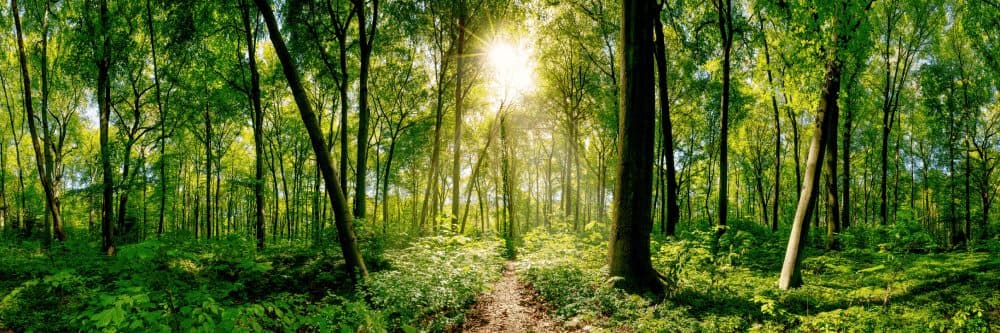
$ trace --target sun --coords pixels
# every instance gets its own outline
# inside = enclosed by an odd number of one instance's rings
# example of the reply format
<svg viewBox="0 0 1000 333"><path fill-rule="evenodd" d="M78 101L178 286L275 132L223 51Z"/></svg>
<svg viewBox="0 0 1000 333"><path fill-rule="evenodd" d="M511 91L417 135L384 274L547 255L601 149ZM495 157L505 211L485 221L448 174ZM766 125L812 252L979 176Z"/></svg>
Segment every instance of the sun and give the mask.
<svg viewBox="0 0 1000 333"><path fill-rule="evenodd" d="M534 89L534 65L530 48L525 41L502 41L491 42L487 50L486 59L492 73L492 93L499 101L504 101L521 94L529 92Z"/></svg>

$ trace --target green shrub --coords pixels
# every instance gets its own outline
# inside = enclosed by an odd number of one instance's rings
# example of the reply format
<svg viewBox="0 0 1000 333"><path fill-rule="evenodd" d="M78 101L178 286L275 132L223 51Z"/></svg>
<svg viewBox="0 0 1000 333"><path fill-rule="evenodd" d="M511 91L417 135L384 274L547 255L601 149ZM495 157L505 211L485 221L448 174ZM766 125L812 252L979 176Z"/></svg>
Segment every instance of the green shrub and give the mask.
<svg viewBox="0 0 1000 333"><path fill-rule="evenodd" d="M361 289L364 298L370 301L371 307L381 312L388 324L388 328L399 328L405 325L420 325L432 330L441 330L459 325L464 319L464 309L472 303L477 295L485 290L500 277L503 262L501 242L496 239L476 240L463 236L435 236L421 239L406 249L385 251L393 269L372 273Z"/></svg>

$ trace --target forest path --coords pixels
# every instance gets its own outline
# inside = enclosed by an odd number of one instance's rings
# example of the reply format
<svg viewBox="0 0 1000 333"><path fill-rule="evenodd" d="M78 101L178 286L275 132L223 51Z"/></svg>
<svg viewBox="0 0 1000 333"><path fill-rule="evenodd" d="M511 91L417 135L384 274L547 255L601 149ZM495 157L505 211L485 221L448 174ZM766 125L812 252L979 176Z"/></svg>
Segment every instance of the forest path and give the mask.
<svg viewBox="0 0 1000 333"><path fill-rule="evenodd" d="M520 282L516 276L513 261L506 261L502 279L495 283L491 292L480 295L468 314L466 323L463 328L463 332L563 332L568 331L551 319L545 309L544 304L533 289Z"/></svg>

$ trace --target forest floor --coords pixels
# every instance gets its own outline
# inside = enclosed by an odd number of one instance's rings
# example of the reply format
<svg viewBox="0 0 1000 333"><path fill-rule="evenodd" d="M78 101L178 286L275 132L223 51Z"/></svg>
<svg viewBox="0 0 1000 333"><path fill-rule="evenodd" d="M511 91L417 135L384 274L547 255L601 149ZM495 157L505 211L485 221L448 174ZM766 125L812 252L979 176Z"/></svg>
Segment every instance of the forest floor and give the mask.
<svg viewBox="0 0 1000 333"><path fill-rule="evenodd" d="M467 316L467 321L463 328L464 332L482 333L487 332L565 332L569 331L555 321L547 314L546 305L538 296L536 291L519 280L515 272L515 261L506 261L504 270L503 277L495 283L490 291L479 296Z"/></svg>

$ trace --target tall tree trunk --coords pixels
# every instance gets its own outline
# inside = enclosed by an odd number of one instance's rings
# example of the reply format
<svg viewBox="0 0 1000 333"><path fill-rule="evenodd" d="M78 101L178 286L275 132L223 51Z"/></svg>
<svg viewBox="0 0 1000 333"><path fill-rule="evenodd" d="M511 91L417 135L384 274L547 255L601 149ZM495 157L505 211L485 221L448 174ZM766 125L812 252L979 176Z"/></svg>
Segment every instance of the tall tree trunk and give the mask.
<svg viewBox="0 0 1000 333"><path fill-rule="evenodd" d="M340 245L346 264L346 270L350 276L355 277L355 269L362 279L367 279L368 274L359 249L354 231L353 218L347 207L346 199L340 189L337 172L333 168L321 131L316 121L316 117L299 77L296 66L285 44L273 12L267 0L254 0L266 23L276 53L282 65L285 76L291 89L302 118L324 179L324 185L333 207Z"/></svg>
<svg viewBox="0 0 1000 333"><path fill-rule="evenodd" d="M205 154L205 170L206 180L205 203L205 235L206 239L212 239L212 217L213 213L212 206L212 165L213 161L212 152L212 140L213 136L212 131L212 125L211 114L208 107L207 104L203 112L205 124L205 138L204 142Z"/></svg>
<svg viewBox="0 0 1000 333"><path fill-rule="evenodd" d="M713 0L718 14L718 25L720 30L722 42L723 66L721 105L721 111L719 177L719 217L718 226L713 244L713 250L726 229L728 210L728 131L731 79L731 54L734 30L732 20L732 5L731 0Z"/></svg>
<svg viewBox="0 0 1000 333"><path fill-rule="evenodd" d="M116 249L113 238L114 232L112 223L113 205L113 173L110 162L111 154L108 135L111 106L109 70L111 65L110 56L110 39L107 32L109 21L107 0L101 0L100 11L101 30L98 36L103 39L100 56L97 60L98 76L97 89L100 118L100 144L103 179L102 224L102 238L103 242L102 251L109 255L115 255ZM29 116L29 121L33 116Z"/></svg>
<svg viewBox="0 0 1000 333"><path fill-rule="evenodd" d="M827 249L835 249L839 247L836 238L840 231L840 212L838 198L838 187L837 166L838 158L837 154L839 111L839 106L836 106L837 100L832 101L836 105L830 108L826 111L832 114L828 116L829 121L824 124L827 128L824 132L827 136L825 141L826 147L825 161L827 170L826 177L827 182L825 187L827 194L826 202L827 212L826 218L827 228L827 241L826 245Z"/></svg>
<svg viewBox="0 0 1000 333"><path fill-rule="evenodd" d="M463 85L465 48L466 40L466 33L467 9L465 0L459 0L458 4L457 51L456 58L457 64L455 94L456 103L455 108L455 126L453 140L453 145L454 151L452 169L452 203L451 212L452 230L457 230L458 218L460 205L461 161L462 156L461 143L463 116L464 89Z"/></svg>
<svg viewBox="0 0 1000 333"><path fill-rule="evenodd" d="M41 78L42 91L41 106L41 120L43 153L46 176L50 193L46 193L46 204L49 209L46 210L44 227L45 233L43 240L46 246L50 245L51 239L50 226L59 241L64 241L66 237L62 224L59 206L58 187L54 177L54 166L52 134L49 123L49 82L48 71L49 67L48 52L49 26L48 16L49 12L49 2L45 2L43 17L43 33L41 43L42 54Z"/></svg>
<svg viewBox="0 0 1000 333"><path fill-rule="evenodd" d="M829 125L836 123L837 103L840 87L841 65L838 60L834 59L827 62L822 96L817 109L817 118L808 156L804 187L800 196L779 280L779 288L786 290L790 288L796 288L802 285L802 279L799 267L802 259L802 251L805 245L809 227L808 222L815 210L822 172L822 163L826 147L832 131L837 129Z"/></svg>
<svg viewBox="0 0 1000 333"><path fill-rule="evenodd" d="M852 204L851 199L851 161L850 156L852 133L853 129L852 126L854 110L852 104L848 104L848 108L845 117L844 133L843 134L842 153L843 169L842 182L843 186L842 190L842 204L841 223L840 228L845 229L851 225L851 208ZM853 85L853 83L848 84Z"/></svg>
<svg viewBox="0 0 1000 333"><path fill-rule="evenodd" d="M781 131L780 114L777 102L777 96L776 88L773 81L773 77L769 47L762 19L759 22L759 27L763 37L763 41L766 71L770 93L771 104L773 111L773 117L775 128L775 142L774 146L775 156L775 163L772 212L771 219L771 228L772 232L776 232L778 228L781 181Z"/></svg>
<svg viewBox="0 0 1000 333"><path fill-rule="evenodd" d="M656 11L654 37L655 35L655 56L659 89L659 97L661 113L661 124L663 153L665 157L665 167L666 187L665 204L666 216L662 217L666 220L666 235L673 236L679 219L679 207L677 203L677 197L678 189L676 177L673 134L670 107L670 102L668 75L668 68L663 27L659 14L664 7L661 1Z"/></svg>
<svg viewBox="0 0 1000 333"><path fill-rule="evenodd" d="M371 23L369 27L365 9L365 0L353 0L358 19L358 28L360 48L359 93L359 124L357 142L356 146L357 150L354 208L354 217L362 220L366 218L366 190L369 115L368 92L368 79L371 53L376 32L379 8L379 0L372 0L372 8Z"/></svg>
<svg viewBox="0 0 1000 333"><path fill-rule="evenodd" d="M160 196L159 217L157 229L157 236L162 235L164 229L167 183L165 149L167 133L166 116L163 109L158 69L156 47L156 37L154 27L151 0L145 0L147 28L149 36L152 61L152 68L156 102L160 125L161 135L159 139L160 159L159 167L160 181Z"/></svg>
<svg viewBox="0 0 1000 333"><path fill-rule="evenodd" d="M20 143L23 132L18 133L15 123L15 115L11 104L10 96L8 92L6 78L0 72L0 84L3 90L5 105L7 110L15 153L15 162L17 167L18 181L18 205L16 210L14 220L9 224L14 229L20 228L24 218L25 197L24 178L24 170L21 159Z"/></svg>
<svg viewBox="0 0 1000 333"><path fill-rule="evenodd" d="M653 152L655 134L654 77L652 39L655 18L652 3L644 0L622 0L622 46L620 91L619 146L619 155L616 186L613 206L614 216L609 238L609 275L622 278L615 282L616 286L632 293L646 293L661 294L665 291L652 265L650 257L651 208Z"/></svg>
<svg viewBox="0 0 1000 333"><path fill-rule="evenodd" d="M16 0L11 0L11 4L14 20L18 51L18 57L21 71L24 97L23 102L28 122L29 130L32 140L32 145L35 155L40 181L46 196L46 207L53 220L53 224L61 226L62 223L58 208L55 204L55 191L48 173L46 159L42 149L42 145L39 141L31 95L31 89L30 76L27 65L27 56L25 52L19 12ZM65 235L62 235L61 241L65 239Z"/></svg>
<svg viewBox="0 0 1000 333"><path fill-rule="evenodd" d="M247 48L248 64L250 72L250 81L251 85L249 95L253 113L253 124L255 160L254 200L255 204L254 219L256 231L255 233L258 249L263 249L265 245L264 214L264 195L263 191L264 173L263 113L260 96L260 78L256 61L256 29L251 27L249 2L241 1L242 18ZM258 23L256 12L253 21Z"/></svg>

